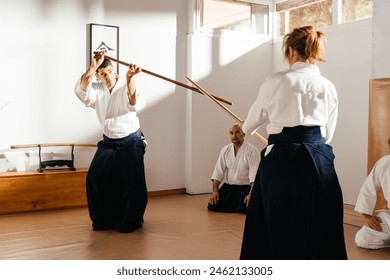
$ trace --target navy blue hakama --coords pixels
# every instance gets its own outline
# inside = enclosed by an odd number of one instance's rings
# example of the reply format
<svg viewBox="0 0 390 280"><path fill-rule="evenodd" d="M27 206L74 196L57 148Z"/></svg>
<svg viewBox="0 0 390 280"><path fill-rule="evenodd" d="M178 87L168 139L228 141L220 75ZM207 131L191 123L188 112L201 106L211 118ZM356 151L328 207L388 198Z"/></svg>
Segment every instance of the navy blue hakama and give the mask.
<svg viewBox="0 0 390 280"><path fill-rule="evenodd" d="M112 139L103 135L103 140L98 143L98 147L91 164L87 175L86 186L89 213L92 221L93 230L104 230L115 229L121 232L131 232L141 227L143 222L143 218L147 203L147 191L144 168L144 155L145 149L144 138L141 131L139 130L126 137L118 139Z"/></svg>
<svg viewBox="0 0 390 280"><path fill-rule="evenodd" d="M342 193L334 166L334 156L332 147L324 143L319 127L309 127L300 126L291 128L284 128L280 134L269 135L269 144L274 144L269 154L265 155L265 148L261 153L261 161L254 184L246 218L241 251L240 259L267 259L271 260L282 259L289 259L304 260L308 259L321 260L330 260L347 259L344 237L343 220L343 204Z"/></svg>
<svg viewBox="0 0 390 280"><path fill-rule="evenodd" d="M236 213L247 213L247 207L244 201L245 197L249 194L250 190L250 185L231 185L226 183L218 190L219 194L219 201L215 204L208 204L208 210L217 212Z"/></svg>

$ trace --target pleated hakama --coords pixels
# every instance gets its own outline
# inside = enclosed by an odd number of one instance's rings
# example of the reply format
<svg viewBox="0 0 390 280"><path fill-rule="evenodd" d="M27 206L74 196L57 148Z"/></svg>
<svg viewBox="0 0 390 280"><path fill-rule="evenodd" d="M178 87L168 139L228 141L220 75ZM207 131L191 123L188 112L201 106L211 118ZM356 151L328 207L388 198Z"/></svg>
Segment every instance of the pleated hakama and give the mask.
<svg viewBox="0 0 390 280"><path fill-rule="evenodd" d="M241 213L245 214L247 211L247 207L245 203L244 204L245 197L249 194L250 190L250 185L230 185L225 183L218 191L219 193L219 201L215 204L208 204L208 210L216 212L235 213Z"/></svg>
<svg viewBox="0 0 390 280"><path fill-rule="evenodd" d="M261 153L261 161L254 184L246 218L241 251L240 259L264 259L275 260L280 259L313 260L330 260L347 259L344 237L343 220L343 198L337 175L334 166L334 156L332 147L324 143L319 127L309 127L300 126L291 128L284 128L280 134L269 135L269 145L273 144L271 151L265 156L266 148Z"/></svg>
<svg viewBox="0 0 390 280"><path fill-rule="evenodd" d="M144 138L141 131L139 130L126 137L118 139L110 139L104 135L103 140L98 143L98 148L95 154L89 169L86 180L88 207L92 225L94 230L104 230L115 229L121 232L130 232L142 227L143 218L147 203L147 191L144 168L144 155L145 149Z"/></svg>

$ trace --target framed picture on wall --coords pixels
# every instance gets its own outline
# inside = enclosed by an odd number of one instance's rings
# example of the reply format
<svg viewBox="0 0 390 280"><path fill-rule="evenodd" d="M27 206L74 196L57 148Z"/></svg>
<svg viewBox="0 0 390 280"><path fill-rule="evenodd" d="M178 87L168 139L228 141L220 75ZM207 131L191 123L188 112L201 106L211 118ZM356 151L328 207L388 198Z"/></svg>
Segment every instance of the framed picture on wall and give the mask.
<svg viewBox="0 0 390 280"><path fill-rule="evenodd" d="M108 25L102 24L91 23L87 25L87 58L86 63L88 68L91 64L94 52L106 46L109 50L106 54L114 58L119 59L119 26ZM115 62L112 62L115 70L116 67L116 71L119 75L119 64Z"/></svg>

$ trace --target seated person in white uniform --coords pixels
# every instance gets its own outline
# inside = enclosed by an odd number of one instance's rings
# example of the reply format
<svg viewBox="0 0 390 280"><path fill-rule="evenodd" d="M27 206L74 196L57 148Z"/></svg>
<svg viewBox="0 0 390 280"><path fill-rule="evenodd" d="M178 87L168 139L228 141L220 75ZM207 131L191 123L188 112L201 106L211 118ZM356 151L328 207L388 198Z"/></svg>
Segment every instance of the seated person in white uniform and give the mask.
<svg viewBox="0 0 390 280"><path fill-rule="evenodd" d="M378 160L363 184L358 197L355 208L355 211L362 213L362 218L364 222L364 226L356 233L355 240L357 246L369 249L378 249L388 247L390 247L390 213L389 209L390 193L390 155L386 155ZM387 202L387 209L381 209L374 211L377 199L377 191L381 189L383 191L383 195Z"/></svg>
<svg viewBox="0 0 390 280"><path fill-rule="evenodd" d="M253 145L244 141L245 134L239 125L234 125L230 130L230 138L232 143L223 147L221 151L213 173L211 178L213 191L209 199L208 209L211 211L235 213L246 213L247 207L249 203L251 193L251 189L256 176L257 170L260 160L259 150ZM223 185L220 187L222 181Z"/></svg>

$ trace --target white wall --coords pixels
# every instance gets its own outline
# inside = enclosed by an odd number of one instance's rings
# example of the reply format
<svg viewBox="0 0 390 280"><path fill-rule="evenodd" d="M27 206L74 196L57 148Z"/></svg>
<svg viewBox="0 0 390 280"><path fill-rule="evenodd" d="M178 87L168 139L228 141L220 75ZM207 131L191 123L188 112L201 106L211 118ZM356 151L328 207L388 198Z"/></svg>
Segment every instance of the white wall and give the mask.
<svg viewBox="0 0 390 280"><path fill-rule="evenodd" d="M188 70L193 80L200 84L203 88L210 92L233 102L232 106L222 103L226 108L244 120L250 106L257 96L258 90L264 79L271 73L272 67L272 44L267 42L215 37L199 34L190 34L189 39L190 44L189 55L190 65ZM192 193L210 192L212 188L210 179L221 148L230 142L229 133L230 126L239 123L210 99L201 95L193 95L187 97L192 100L188 103L191 107L187 114L191 121L187 123L187 132L190 136L191 143L187 143L187 192ZM251 136L246 136L245 140L257 146L260 150L264 148L263 144Z"/></svg>
<svg viewBox="0 0 390 280"><path fill-rule="evenodd" d="M8 148L12 144L54 142L95 143L102 137L94 111L83 106L74 95L73 88L76 81L85 69L86 41L85 27L87 23L100 23L120 26L120 59L138 64L146 69L185 82L186 74L210 92L235 102L227 107L244 119L250 106L254 100L261 84L268 75L285 67L281 61L280 43L262 42L216 38L187 31L189 21L188 10L192 11L194 1L172 0L149 0L145 1L97 0L1 0L0 5L1 35L0 53L2 64L0 75L3 87L0 96L0 104L4 100L12 101L0 113L0 149ZM149 143L145 159L148 190L170 189L186 187L189 193L209 192L211 188L210 177L220 148L229 142L228 128L236 121L204 96L186 90L146 74L140 74L137 80L147 99L147 107L140 114L141 125ZM358 22L324 28L328 39L325 56L329 62L320 64L320 70L337 86L340 102L340 116L333 144L336 156L336 166L346 203L354 204L362 182L366 176L368 84L371 73L371 19ZM80 150L76 156L76 167L88 166L92 153ZM263 145L251 136L246 139L262 150ZM266 137L264 130L259 132Z"/></svg>
<svg viewBox="0 0 390 280"><path fill-rule="evenodd" d="M354 205L363 182L367 175L367 165L368 113L369 80L371 79L372 34L372 19L359 21L345 24L336 27L324 29L327 34L328 42L326 56L329 62L325 62L321 68L324 75L330 79L335 85L338 91L339 103L339 113L338 122L335 135L332 143L336 157L335 162L336 168L343 191L344 198L344 202L350 204Z"/></svg>

